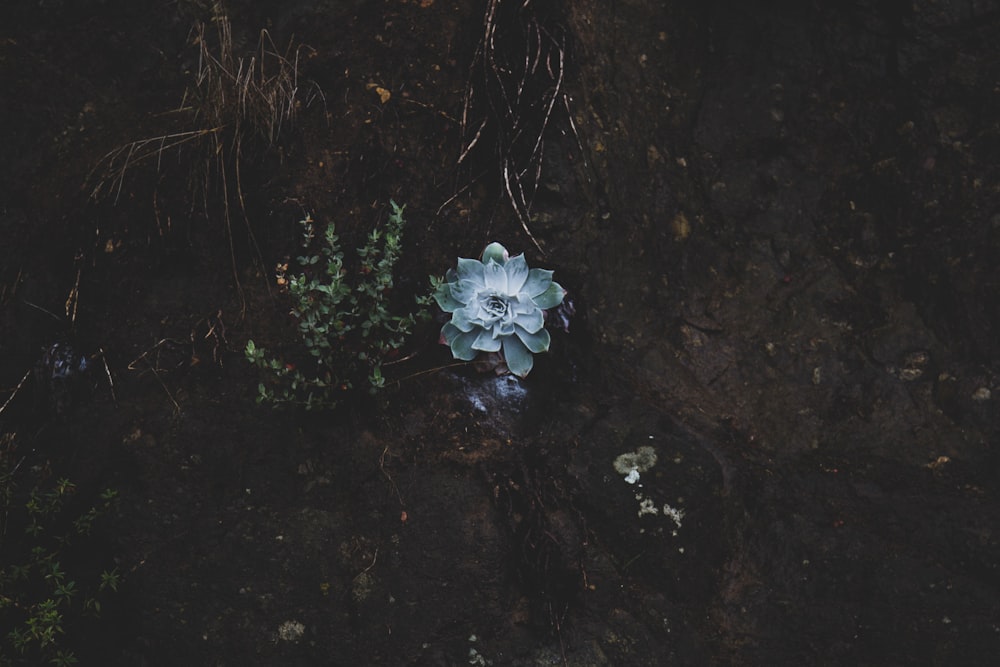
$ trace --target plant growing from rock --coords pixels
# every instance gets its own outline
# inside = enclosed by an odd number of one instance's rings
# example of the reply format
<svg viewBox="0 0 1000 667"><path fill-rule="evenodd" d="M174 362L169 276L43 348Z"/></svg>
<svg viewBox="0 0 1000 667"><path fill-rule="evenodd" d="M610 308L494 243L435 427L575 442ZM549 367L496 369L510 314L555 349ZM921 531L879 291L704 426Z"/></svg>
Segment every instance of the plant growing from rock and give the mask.
<svg viewBox="0 0 1000 667"><path fill-rule="evenodd" d="M505 247L498 243L491 243L484 251L481 260L458 258L457 269L449 269L444 280L435 283L434 297L439 306L452 317L441 329L442 342L450 346L454 358L468 361L475 360L481 353L497 356L497 361L519 377L526 377L533 367L533 354L548 351L551 336L545 329L545 311L562 303L567 291L552 280L553 271L529 268L523 254L511 258Z"/></svg>
<svg viewBox="0 0 1000 667"><path fill-rule="evenodd" d="M76 486L67 479L59 479L50 485L34 487L25 499L18 500L14 482L15 466L9 466L6 454L12 451L12 436L5 434L0 440L0 518L0 539L3 545L0 557L0 665L70 665L79 663L77 657L65 638L67 628L76 625L83 615L100 615L102 596L117 590L122 577L116 568L105 570L97 576L74 569L75 562L80 560L78 540L89 534L95 522L113 508L118 493L109 489L101 493L99 502L81 513L67 509L67 502L77 492ZM9 539L18 533L22 535L17 541Z"/></svg>
<svg viewBox="0 0 1000 667"><path fill-rule="evenodd" d="M394 267L400 256L404 221L404 208L391 201L392 211L384 230L373 229L363 247L357 249L357 270L351 273L345 265L345 257L333 224L327 225L317 241L315 224L308 214L302 221L304 254L296 258L303 272L289 276L285 266L279 267L278 282L292 299L291 314L308 357L303 362L274 357L249 339L245 349L246 358L266 376L258 388L258 403L302 405L307 409L335 408L343 392L365 383L373 393L385 385L382 366L399 352L419 317L426 315L422 309L401 315L390 312L390 296L394 283ZM428 305L429 298L417 298L418 305Z"/></svg>

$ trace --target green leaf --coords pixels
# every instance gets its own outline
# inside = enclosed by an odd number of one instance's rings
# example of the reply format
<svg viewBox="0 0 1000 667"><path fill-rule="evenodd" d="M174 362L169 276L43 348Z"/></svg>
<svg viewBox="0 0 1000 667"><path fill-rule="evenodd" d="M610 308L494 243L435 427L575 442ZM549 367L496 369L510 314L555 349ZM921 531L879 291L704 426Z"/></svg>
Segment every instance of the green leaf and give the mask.
<svg viewBox="0 0 1000 667"><path fill-rule="evenodd" d="M478 307L474 303L455 311L452 315L451 324L463 332L469 332L478 326L475 321L478 311Z"/></svg>
<svg viewBox="0 0 1000 667"><path fill-rule="evenodd" d="M471 361L478 355L478 351L472 347L480 332L474 331L469 332L460 332L450 343L450 347L454 358L467 361Z"/></svg>
<svg viewBox="0 0 1000 667"><path fill-rule="evenodd" d="M509 259L504 268L507 275L507 284L508 294L514 295L521 293L528 277L530 273L523 253Z"/></svg>
<svg viewBox="0 0 1000 667"><path fill-rule="evenodd" d="M548 350L550 343L550 335L544 328L532 333L515 324L515 332L517 336L532 353L541 353Z"/></svg>
<svg viewBox="0 0 1000 667"><path fill-rule="evenodd" d="M391 200L391 212L386 223L371 230L355 255L361 258L362 272L344 271L344 257L332 224L316 230L310 215L301 221L304 247L310 247L317 233L327 242L315 253L305 250L299 260L304 269L322 260L323 273L311 271L287 274L289 307L308 360L301 368L315 368L314 372L291 372L282 361L266 359L262 348L249 344L246 350L248 360L272 378L276 390L269 390L263 381L259 389L258 402L299 405L309 409L333 407L338 400L334 393L357 382L363 375L369 377L368 387L384 385L380 370L374 375L370 368L380 368L388 351L401 347L419 313L395 314L389 310L391 291L395 283L393 271L401 250L404 208ZM426 308L433 297L424 297L420 317L429 317ZM449 291L438 296L445 306L460 305L451 303Z"/></svg>
<svg viewBox="0 0 1000 667"><path fill-rule="evenodd" d="M489 261L485 266L484 276L486 290L496 294L504 295L509 294L508 287L507 273L502 265L494 261Z"/></svg>
<svg viewBox="0 0 1000 667"><path fill-rule="evenodd" d="M501 347L501 342L499 338L494 338L491 333L491 332L485 329L481 329L472 345L472 349L488 352L498 352Z"/></svg>
<svg viewBox="0 0 1000 667"><path fill-rule="evenodd" d="M501 266L507 262L509 254L506 248L499 243L493 242L484 249L482 256L482 261L484 265L491 259Z"/></svg>
<svg viewBox="0 0 1000 667"><path fill-rule="evenodd" d="M533 357L531 352L519 338L515 336L508 336L503 339L503 350L505 359L509 369L514 374L522 378L526 377L533 367Z"/></svg>
<svg viewBox="0 0 1000 667"><path fill-rule="evenodd" d="M458 258L457 263L456 275L458 280L469 280L481 288L485 283L485 264L475 259L462 258Z"/></svg>
<svg viewBox="0 0 1000 667"><path fill-rule="evenodd" d="M538 296L545 292L550 286L552 282L553 271L535 268L529 270L529 274L525 283L522 288L522 292L533 298Z"/></svg>
<svg viewBox="0 0 1000 667"><path fill-rule="evenodd" d="M537 306L542 309L548 309L559 305L564 299L566 292L558 283L552 282L544 292L532 299Z"/></svg>
<svg viewBox="0 0 1000 667"><path fill-rule="evenodd" d="M464 304L453 297L451 290L448 284L442 284L435 292L433 296L439 307L445 312L450 313L462 307Z"/></svg>
<svg viewBox="0 0 1000 667"><path fill-rule="evenodd" d="M530 312L517 315L514 321L515 325L519 326L531 333L539 331L544 326L544 317L541 310L537 308L533 308Z"/></svg>

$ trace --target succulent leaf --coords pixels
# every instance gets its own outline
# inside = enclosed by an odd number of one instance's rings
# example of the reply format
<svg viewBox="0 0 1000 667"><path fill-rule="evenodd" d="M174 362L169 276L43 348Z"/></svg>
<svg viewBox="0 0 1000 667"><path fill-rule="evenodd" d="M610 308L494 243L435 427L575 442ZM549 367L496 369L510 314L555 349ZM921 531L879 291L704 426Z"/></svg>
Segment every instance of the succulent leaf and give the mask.
<svg viewBox="0 0 1000 667"><path fill-rule="evenodd" d="M508 285L507 274L503 266L492 260L485 265L485 288L497 295L508 295Z"/></svg>
<svg viewBox="0 0 1000 667"><path fill-rule="evenodd" d="M442 342L449 345L455 358L470 361L480 353L499 353L511 372L523 379L533 367L533 353L547 352L551 337L544 328L544 310L558 305L564 298L565 290L552 280L553 271L541 269L529 269L523 253L512 257L500 243L492 243L484 250L481 261L459 257L456 268L447 270L446 280L437 287L433 296L444 312L451 313L451 317L441 330Z"/></svg>
<svg viewBox="0 0 1000 667"><path fill-rule="evenodd" d="M479 351L472 347L479 335L477 331L461 332L453 339L450 345L454 358L466 361L472 361L477 356Z"/></svg>
<svg viewBox="0 0 1000 667"><path fill-rule="evenodd" d="M434 293L434 299L443 311L450 313L462 307L463 303L452 296L449 283L442 283Z"/></svg>
<svg viewBox="0 0 1000 667"><path fill-rule="evenodd" d="M535 268L530 270L526 282L521 290L529 296L533 298L543 293L551 285L552 281L553 271Z"/></svg>
<svg viewBox="0 0 1000 667"><path fill-rule="evenodd" d="M508 260L509 254L506 248L499 243L493 242L486 247L482 256L482 261L484 265L491 259L501 265L505 264Z"/></svg>
<svg viewBox="0 0 1000 667"><path fill-rule="evenodd" d="M470 280L481 285L484 283L484 264L477 260L466 258L458 258L456 275L458 279Z"/></svg>
<svg viewBox="0 0 1000 667"><path fill-rule="evenodd" d="M517 336L510 336L503 339L503 345L504 357L511 372L522 378L527 376L533 366L533 357L531 352Z"/></svg>
<svg viewBox="0 0 1000 667"><path fill-rule="evenodd" d="M520 327L515 327L515 332L518 337L532 353L540 353L548 350L550 342L550 335L547 330L543 329L532 333Z"/></svg>
<svg viewBox="0 0 1000 667"><path fill-rule="evenodd" d="M533 298L534 303L541 309L547 309L556 307L562 302L566 292L558 283L552 282L548 288L541 294Z"/></svg>
<svg viewBox="0 0 1000 667"><path fill-rule="evenodd" d="M500 350L501 346L501 338L493 336L489 330L481 329L472 347L477 350L485 352L496 352Z"/></svg>
<svg viewBox="0 0 1000 667"><path fill-rule="evenodd" d="M523 254L510 258L504 266L507 276L507 287L510 294L518 294L522 291L529 274L528 266Z"/></svg>

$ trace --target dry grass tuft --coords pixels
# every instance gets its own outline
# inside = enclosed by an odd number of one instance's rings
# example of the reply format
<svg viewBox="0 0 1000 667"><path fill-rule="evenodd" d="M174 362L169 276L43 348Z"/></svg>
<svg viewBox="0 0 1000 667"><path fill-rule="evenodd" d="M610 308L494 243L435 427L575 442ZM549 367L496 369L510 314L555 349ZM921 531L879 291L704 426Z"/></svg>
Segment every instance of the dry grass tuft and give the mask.
<svg viewBox="0 0 1000 667"><path fill-rule="evenodd" d="M238 164L247 143L252 142L268 148L277 143L283 130L294 122L298 110L323 94L316 85L309 85L306 100L300 96L299 61L303 47L290 45L283 54L278 51L268 31L261 30L253 55L238 57L235 52L231 24L227 16L220 14L213 17L214 35L203 22L193 29L193 43L198 49L198 65L193 84L186 90L180 108L163 116L181 117L181 128L176 131L130 142L106 154L92 173L91 198L102 199L112 194L117 202L129 170L155 160L158 170L166 153L184 148L198 147L204 159L220 162L228 152L238 175ZM214 171L224 178L228 170L218 164Z"/></svg>
<svg viewBox="0 0 1000 667"><path fill-rule="evenodd" d="M299 80L300 56L309 47L289 45L284 52L279 52L268 30L261 30L253 52L246 56L237 56L230 21L217 4L210 24L198 23L192 31L192 44L198 48L198 67L179 108L160 116L173 123L175 130L120 146L103 157L88 179L90 197L95 200L112 199L117 204L125 185L127 175L138 166L155 163L158 174L168 155L187 167L181 169L190 180L191 202L202 200L206 217L210 217L209 202L220 202L232 260L234 277L239 290L232 234L232 214L235 209L242 217L259 261L260 254L248 221L243 189L242 162L250 152L257 156L278 144L282 134L294 123L297 113L317 98L323 99L322 92L315 84L305 85L305 98ZM156 191L152 200L159 225Z"/></svg>
<svg viewBox="0 0 1000 667"><path fill-rule="evenodd" d="M244 133L258 135L271 145L277 142L283 126L293 122L300 104L298 75L301 46L294 48L290 45L284 54L279 53L268 31L261 30L255 53L247 58L237 58L234 53L231 25L226 16L215 18L217 47L213 49L207 36L204 22L196 27L195 43L199 46L199 63L194 87L190 92L196 113L204 127L230 126L235 139L242 140Z"/></svg>

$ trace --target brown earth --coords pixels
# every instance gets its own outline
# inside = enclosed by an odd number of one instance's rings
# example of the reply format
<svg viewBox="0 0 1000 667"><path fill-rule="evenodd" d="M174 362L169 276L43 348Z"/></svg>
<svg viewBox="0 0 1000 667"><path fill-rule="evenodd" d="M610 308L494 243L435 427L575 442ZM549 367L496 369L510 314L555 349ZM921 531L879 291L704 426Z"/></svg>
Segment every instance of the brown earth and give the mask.
<svg viewBox="0 0 1000 667"><path fill-rule="evenodd" d="M185 106L199 65L193 25L222 16L205 2L12 2L0 23L0 385L15 398L0 415L24 460L20 490L49 474L71 476L84 496L115 487L122 501L80 563L115 561L126 579L101 616L67 630L81 664L162 665L663 665L989 665L1000 647L998 394L1000 210L1000 63L998 2L619 2L451 3L437 0L229 2L234 54L250 59L264 28L278 53L298 55L299 112L273 145L250 134L236 151L230 126L219 145L194 140L120 173L108 169L107 153L138 140L206 128ZM421 293L428 278L495 239L555 272L574 300L578 314L524 382L453 367L433 328L419 333L378 398L352 397L334 414L279 412L254 404L257 376L242 357L248 337L273 347L289 340L288 303L273 287L272 267L294 253L302 213L335 223L350 248L385 215L389 199L408 205L399 293ZM14 388L53 341L67 339L89 354L104 353L92 394L55 419ZM613 465L618 456L652 446L658 460L633 487ZM535 190L529 216L520 219L505 190L505 166ZM641 516L642 498L659 511Z"/></svg>

